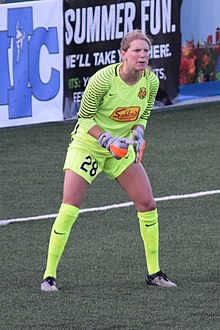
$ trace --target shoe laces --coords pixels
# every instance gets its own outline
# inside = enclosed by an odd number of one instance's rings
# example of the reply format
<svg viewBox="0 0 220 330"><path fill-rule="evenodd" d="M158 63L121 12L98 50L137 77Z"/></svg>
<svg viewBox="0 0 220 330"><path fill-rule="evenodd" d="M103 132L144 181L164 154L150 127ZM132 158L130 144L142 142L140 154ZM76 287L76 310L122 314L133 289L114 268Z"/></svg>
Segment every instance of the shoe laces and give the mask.
<svg viewBox="0 0 220 330"><path fill-rule="evenodd" d="M166 274L161 271L160 270L157 274L157 276L161 279L163 279L168 282L169 281L167 276L165 275Z"/></svg>
<svg viewBox="0 0 220 330"><path fill-rule="evenodd" d="M47 277L46 279L50 286L56 285L56 281L54 277Z"/></svg>
<svg viewBox="0 0 220 330"><path fill-rule="evenodd" d="M148 275L148 278L151 280L153 280L158 277L159 279L163 279L168 282L169 281L166 275L162 271L158 271L157 273L150 275Z"/></svg>

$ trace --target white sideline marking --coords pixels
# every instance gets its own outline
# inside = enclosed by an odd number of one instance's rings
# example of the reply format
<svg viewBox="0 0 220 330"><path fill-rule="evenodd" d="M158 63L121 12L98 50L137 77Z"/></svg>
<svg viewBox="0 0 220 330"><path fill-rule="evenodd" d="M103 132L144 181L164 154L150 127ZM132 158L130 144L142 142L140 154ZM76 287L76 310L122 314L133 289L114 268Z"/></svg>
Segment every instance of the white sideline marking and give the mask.
<svg viewBox="0 0 220 330"><path fill-rule="evenodd" d="M205 196L209 195L220 194L220 190L212 190L210 191L198 192L189 194L179 195L173 195L156 198L154 199L157 201L165 201L181 199L186 199ZM47 219L54 218L58 215L56 214L50 214L46 215L42 215L23 218L19 218L4 220L0 220L0 226L1 226L16 222L22 222L29 221ZM128 207L134 204L132 203L134 202L127 202L123 203L115 204L99 207L89 208L80 210L80 213L92 212L99 211L103 211L116 208Z"/></svg>

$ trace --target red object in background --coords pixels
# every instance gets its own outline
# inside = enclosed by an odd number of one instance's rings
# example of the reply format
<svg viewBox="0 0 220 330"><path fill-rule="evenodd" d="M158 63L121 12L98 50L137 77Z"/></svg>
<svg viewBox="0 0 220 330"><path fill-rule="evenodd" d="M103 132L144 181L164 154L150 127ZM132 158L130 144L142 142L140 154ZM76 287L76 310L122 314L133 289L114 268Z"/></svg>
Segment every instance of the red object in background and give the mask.
<svg viewBox="0 0 220 330"><path fill-rule="evenodd" d="M216 31L216 44L220 44L220 28L217 28Z"/></svg>
<svg viewBox="0 0 220 330"><path fill-rule="evenodd" d="M212 35L208 35L207 40L207 44L211 45L212 43Z"/></svg>

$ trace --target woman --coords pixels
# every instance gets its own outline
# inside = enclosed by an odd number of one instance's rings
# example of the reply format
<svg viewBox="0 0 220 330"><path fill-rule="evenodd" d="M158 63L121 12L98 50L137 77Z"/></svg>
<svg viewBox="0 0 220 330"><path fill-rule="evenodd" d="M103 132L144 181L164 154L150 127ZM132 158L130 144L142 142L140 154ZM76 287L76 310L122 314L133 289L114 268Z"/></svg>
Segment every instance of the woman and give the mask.
<svg viewBox="0 0 220 330"><path fill-rule="evenodd" d="M76 219L88 185L92 182L102 170L111 179L116 179L119 184L125 191L137 210L140 226L140 230L144 245L148 272L146 276L146 283L164 287L175 287L176 285L160 270L158 254L158 222L157 207L153 196L150 182L147 174L140 161L145 144L144 133L151 110L154 104L159 85L159 81L155 74L148 68L149 54L151 43L150 38L137 29L125 35L121 43L121 53L122 62L108 66L96 72L91 78L86 88L82 99L78 116L78 121L72 134L72 140L69 146L64 166L65 176L64 181L63 200L57 217L52 228L48 252L47 265L41 285L41 291L58 291L56 284L56 273L57 267L70 233L72 226Z"/></svg>

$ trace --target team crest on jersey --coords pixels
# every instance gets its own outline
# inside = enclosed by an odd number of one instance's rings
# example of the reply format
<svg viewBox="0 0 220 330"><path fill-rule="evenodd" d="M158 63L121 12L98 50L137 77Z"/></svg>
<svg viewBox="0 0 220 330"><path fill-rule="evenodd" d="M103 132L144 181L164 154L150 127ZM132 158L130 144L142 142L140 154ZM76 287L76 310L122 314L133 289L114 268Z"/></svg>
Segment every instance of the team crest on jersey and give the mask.
<svg viewBox="0 0 220 330"><path fill-rule="evenodd" d="M139 93L138 92L138 96L140 99L144 99L146 96L146 88L145 87L141 87Z"/></svg>
<svg viewBox="0 0 220 330"><path fill-rule="evenodd" d="M119 107L116 109L114 111L111 115L110 118L116 121L121 122L129 122L136 121L138 118L140 110L140 107L136 106L133 106L129 107Z"/></svg>

